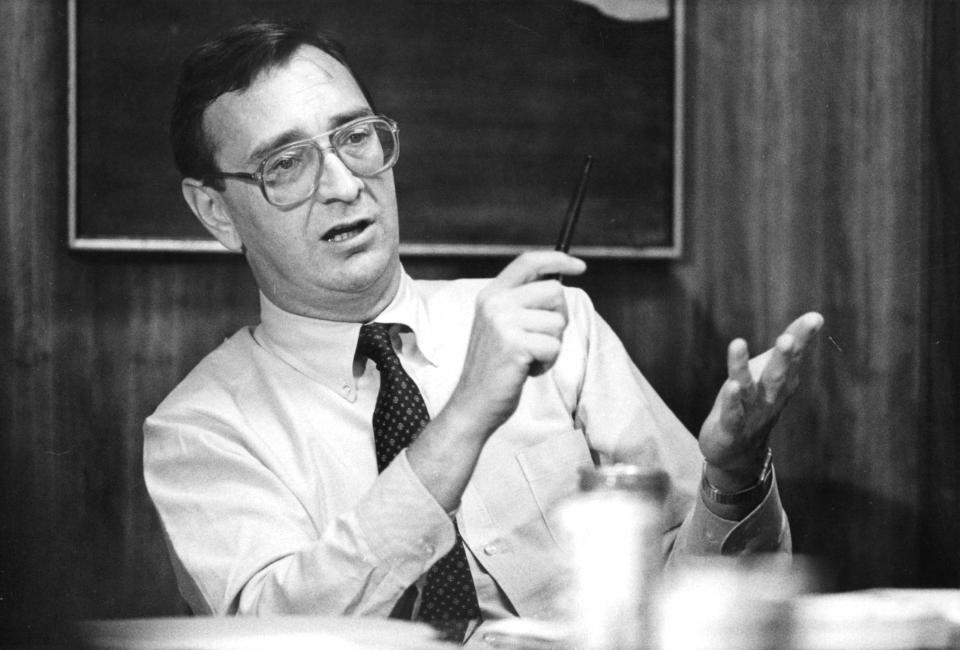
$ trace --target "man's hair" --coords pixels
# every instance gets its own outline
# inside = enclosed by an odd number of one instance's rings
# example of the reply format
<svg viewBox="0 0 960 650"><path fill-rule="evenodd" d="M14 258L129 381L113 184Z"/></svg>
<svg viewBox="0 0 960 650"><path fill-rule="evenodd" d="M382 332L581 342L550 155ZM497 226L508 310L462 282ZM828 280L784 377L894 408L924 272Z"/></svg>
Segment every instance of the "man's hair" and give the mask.
<svg viewBox="0 0 960 650"><path fill-rule="evenodd" d="M259 20L234 27L216 39L197 48L183 62L171 115L170 134L176 167L182 176L208 181L216 171L213 146L203 128L203 118L206 108L224 93L246 90L262 72L287 63L296 51L303 46L312 46L326 53L345 66L357 82L367 101L373 106L369 93L348 64L342 45L333 38L299 24L269 20Z"/></svg>

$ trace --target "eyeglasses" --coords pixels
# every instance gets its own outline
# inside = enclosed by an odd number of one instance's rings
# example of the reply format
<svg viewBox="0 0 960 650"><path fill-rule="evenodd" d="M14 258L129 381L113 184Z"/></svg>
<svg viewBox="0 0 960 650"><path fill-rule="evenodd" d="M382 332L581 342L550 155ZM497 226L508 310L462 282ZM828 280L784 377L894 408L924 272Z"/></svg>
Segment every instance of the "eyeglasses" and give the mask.
<svg viewBox="0 0 960 650"><path fill-rule="evenodd" d="M215 172L206 178L237 178L258 183L266 200L276 207L287 207L303 202L315 193L323 172L324 152L333 151L350 172L359 177L373 177L386 171L394 166L399 156L398 124L385 116L371 116L358 119L311 138L286 145L267 155L260 163L256 172ZM330 146L322 147L318 142L329 136Z"/></svg>

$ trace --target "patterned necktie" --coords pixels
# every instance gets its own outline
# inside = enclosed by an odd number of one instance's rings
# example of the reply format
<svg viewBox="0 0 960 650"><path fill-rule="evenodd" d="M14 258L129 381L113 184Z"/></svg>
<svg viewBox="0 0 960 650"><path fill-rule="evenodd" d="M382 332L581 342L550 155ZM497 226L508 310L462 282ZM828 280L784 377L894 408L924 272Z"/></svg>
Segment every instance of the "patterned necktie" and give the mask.
<svg viewBox="0 0 960 650"><path fill-rule="evenodd" d="M358 348L359 352L373 361L380 372L380 387L373 416L373 424L378 471L382 471L400 451L411 443L430 419L419 389L403 368L392 346L387 324L369 323L361 327ZM421 600L419 619L436 625L449 632L453 629L447 624L464 622L479 618L479 606L461 537L457 529L455 544L451 551L435 563L427 573Z"/></svg>

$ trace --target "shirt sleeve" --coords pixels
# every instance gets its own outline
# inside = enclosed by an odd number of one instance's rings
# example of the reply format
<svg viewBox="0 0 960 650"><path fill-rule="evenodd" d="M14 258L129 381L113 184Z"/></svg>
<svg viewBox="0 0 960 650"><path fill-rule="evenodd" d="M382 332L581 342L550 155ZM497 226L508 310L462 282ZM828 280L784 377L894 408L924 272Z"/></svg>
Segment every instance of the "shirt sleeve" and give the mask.
<svg viewBox="0 0 960 650"><path fill-rule="evenodd" d="M670 476L670 486L665 499L663 549L667 565L681 564L688 557L714 554L731 555L760 552L791 551L789 526L781 505L775 479L763 502L740 521L730 521L714 515L704 502L699 490L703 461L696 439L677 418L634 364L617 336L593 308L585 293L572 289L569 293L571 323L585 336L587 353L575 416L584 430L595 458L602 463L628 462L653 470L663 470Z"/></svg>
<svg viewBox="0 0 960 650"><path fill-rule="evenodd" d="M330 518L321 526L284 482L251 453L233 422L223 416L230 408L211 397L202 408L161 408L145 422L144 472L147 488L159 514L185 599L196 613L367 615L387 616L404 591L453 546L455 535L452 522L411 470L403 451L378 477L352 510Z"/></svg>

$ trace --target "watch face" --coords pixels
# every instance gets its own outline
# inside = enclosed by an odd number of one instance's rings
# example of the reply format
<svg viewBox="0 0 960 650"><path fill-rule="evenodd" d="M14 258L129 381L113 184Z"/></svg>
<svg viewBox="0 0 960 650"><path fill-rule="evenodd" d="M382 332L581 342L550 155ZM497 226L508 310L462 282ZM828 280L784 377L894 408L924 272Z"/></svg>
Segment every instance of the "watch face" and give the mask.
<svg viewBox="0 0 960 650"><path fill-rule="evenodd" d="M759 480L761 486L768 484L772 476L773 465L772 464L772 449L768 448Z"/></svg>
<svg viewBox="0 0 960 650"><path fill-rule="evenodd" d="M758 479L754 485L737 492L725 492L718 489L708 482L705 471L702 476L701 486L704 498L714 503L724 505L745 505L752 503L759 505L769 490L772 479L772 451L769 447Z"/></svg>

